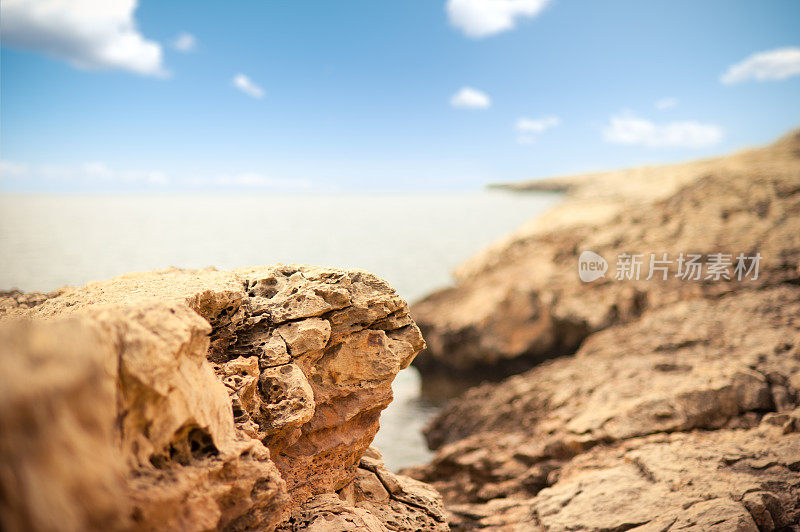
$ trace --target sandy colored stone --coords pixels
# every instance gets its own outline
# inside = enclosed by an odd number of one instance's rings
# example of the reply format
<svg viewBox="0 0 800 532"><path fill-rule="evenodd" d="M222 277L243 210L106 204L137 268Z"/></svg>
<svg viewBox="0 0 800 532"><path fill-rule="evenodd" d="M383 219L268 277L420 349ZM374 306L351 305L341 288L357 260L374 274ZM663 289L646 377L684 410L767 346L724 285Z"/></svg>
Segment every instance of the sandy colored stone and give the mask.
<svg viewBox="0 0 800 532"><path fill-rule="evenodd" d="M296 442L301 437L301 427L314 417L315 401L313 391L301 369L295 364L290 363L280 366L267 368L262 371L258 383L261 399L260 411L257 417L259 425L267 436L270 448L277 450L282 449Z"/></svg>
<svg viewBox="0 0 800 532"><path fill-rule="evenodd" d="M289 518L278 527L278 531L287 532L303 531L324 532L332 531L343 532L384 532L388 530L379 519L365 510L348 504L335 494L322 494L313 497L301 508L293 512Z"/></svg>
<svg viewBox="0 0 800 532"><path fill-rule="evenodd" d="M575 355L554 360L501 382L474 388L445 408L426 429L429 444L438 451L430 464L406 472L433 485L445 498L454 528L570 530L614 530L643 526L642 530L714 529L725 530L767 530L771 521L777 529L800 519L800 437L796 411L800 403L800 391L793 386L800 371L800 288L789 284L760 291L743 291L715 299L693 299L649 311L638 320L593 334ZM500 501L517 501L511 506L496 508ZM779 400L791 403L778 411Z"/></svg>
<svg viewBox="0 0 800 532"><path fill-rule="evenodd" d="M24 323L14 327L0 326L0 339L3 373L0 397L0 528L7 530L122 530L130 523L117 517L129 515L131 503L125 499L124 466L115 449L113 424L116 415L114 383L112 377L116 372L113 348L96 328L80 320L74 319L50 326Z"/></svg>
<svg viewBox="0 0 800 532"><path fill-rule="evenodd" d="M325 348L330 337L331 329L330 323L326 320L317 318L311 318L298 322L294 322L283 325L277 329L278 334L283 338L290 356L296 357L309 352L319 351Z"/></svg>
<svg viewBox="0 0 800 532"><path fill-rule="evenodd" d="M137 530L210 528L231 529L274 526L281 518L288 499L285 484L261 442L236 435L228 393L206 360L209 325L183 303L155 303L122 308L98 307L65 319L9 321L1 324L4 365L3 390L9 395L0 417L14 416L4 424L3 490L19 499L0 512L5 530Z"/></svg>
<svg viewBox="0 0 800 532"><path fill-rule="evenodd" d="M373 530L378 531L449 531L441 496L429 486L405 476L395 474L386 469L377 450L368 447L361 460L353 480L337 492L337 496L325 495L315 497L293 512L277 529L283 531L328 530L345 531Z"/></svg>
<svg viewBox="0 0 800 532"><path fill-rule="evenodd" d="M618 448L598 449L578 458L564 468L558 481L554 486L542 490L530 502L540 523L548 530L600 530L633 525L644 530L750 530L779 529L797 521L798 503L797 462L800 457L800 434L782 437L773 429L751 429L652 437L628 441Z"/></svg>
<svg viewBox="0 0 800 532"><path fill-rule="evenodd" d="M328 509L336 491L354 484L362 456L377 431L380 412L391 402L391 382L425 344L403 301L386 283L366 272L282 265L231 271L174 269L130 274L46 295L3 294L0 336L4 368L0 413L2 457L0 484L4 497L0 521L7 530L129 530L182 529L269 530L297 511L311 529L329 530ZM334 514L340 526L382 530L379 501L369 510L355 506ZM417 485L408 494L424 491Z"/></svg>

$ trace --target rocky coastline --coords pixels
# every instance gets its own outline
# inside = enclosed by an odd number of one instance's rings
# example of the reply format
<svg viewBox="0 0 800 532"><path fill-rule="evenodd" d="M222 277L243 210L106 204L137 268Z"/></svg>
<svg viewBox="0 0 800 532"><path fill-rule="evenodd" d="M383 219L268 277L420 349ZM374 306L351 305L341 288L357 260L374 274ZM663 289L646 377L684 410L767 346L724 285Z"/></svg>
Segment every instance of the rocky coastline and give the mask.
<svg viewBox="0 0 800 532"><path fill-rule="evenodd" d="M424 375L516 374L504 380L475 387L449 403L424 431L429 445L436 453L431 463L403 471L441 491L453 530L616 531L745 531L800 530L800 131L794 131L769 146L713 160L505 186L517 190L566 190L566 202L460 267L455 286L431 295L411 308L429 347L414 362ZM614 257L647 253L694 254L707 259L716 253L761 256L758 278L686 280L670 269L665 279L613 278ZM609 260L607 277L584 284L577 275L579 255L588 249Z"/></svg>
<svg viewBox="0 0 800 532"><path fill-rule="evenodd" d="M0 292L0 527L4 530L152 530L409 531L414 530L579 531L800 531L800 130L768 146L706 161L507 185L507 190L565 190L566 201L459 267L455 284L409 307L386 282L368 272L283 264L226 271L168 269L126 275L48 294ZM434 459L396 474L388 470L372 444L382 411L391 402L393 377L413 363L427 383L487 381L451 400L424 430ZM586 249L609 260L632 254L759 256L758 271L742 278L683 278L671 269L660 279L606 277L583 283L577 275L578 258Z"/></svg>

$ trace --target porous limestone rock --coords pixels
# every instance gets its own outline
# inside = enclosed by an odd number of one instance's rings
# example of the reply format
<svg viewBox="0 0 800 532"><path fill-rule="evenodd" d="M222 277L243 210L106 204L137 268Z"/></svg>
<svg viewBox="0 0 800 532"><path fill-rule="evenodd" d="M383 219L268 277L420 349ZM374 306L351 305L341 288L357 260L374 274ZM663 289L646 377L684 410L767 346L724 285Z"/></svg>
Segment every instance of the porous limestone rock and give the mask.
<svg viewBox="0 0 800 532"><path fill-rule="evenodd" d="M46 295L24 297L16 293L3 295L0 342L5 370L0 388L0 448L2 460L0 521L7 530L165 529L269 529L298 512L317 522L321 505L358 480L362 456L377 432L379 413L392 401L391 382L425 344L403 301L384 281L366 272L280 265L231 271L172 269L127 275ZM447 529L435 493L411 480L389 475L402 489L388 501L342 503L361 525L381 528L396 522L413 523L417 513L440 517L436 530ZM394 508L407 495L409 503Z"/></svg>

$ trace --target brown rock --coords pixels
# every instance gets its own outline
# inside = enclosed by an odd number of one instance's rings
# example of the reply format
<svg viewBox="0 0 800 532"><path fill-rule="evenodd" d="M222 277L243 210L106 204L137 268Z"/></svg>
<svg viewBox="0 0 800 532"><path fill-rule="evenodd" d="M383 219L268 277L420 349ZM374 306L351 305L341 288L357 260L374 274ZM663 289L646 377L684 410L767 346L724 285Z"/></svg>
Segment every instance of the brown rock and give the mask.
<svg viewBox="0 0 800 532"><path fill-rule="evenodd" d="M380 411L390 403L392 378L425 345L403 302L386 283L365 272L289 266L220 271L212 270L170 270L132 274L38 298L5 298L1 338L5 371L2 377L0 415L2 460L0 521L7 530L167 529L271 529L288 515L302 515L308 526L324 527L336 491L355 484L361 458L377 430ZM357 505L332 512L352 526L381 529L383 522L424 522L414 512L432 516L442 509L436 493L413 480L396 478L400 494L384 501L369 499L369 510ZM397 503L413 508L395 516Z"/></svg>
<svg viewBox="0 0 800 532"><path fill-rule="evenodd" d="M367 530L384 531L449 531L441 497L435 490L420 482L404 476L392 473L386 469L377 450L369 448L362 459L354 479L338 492L338 498L328 495L316 496L300 508L294 511L288 519L278 527L282 531L320 530L353 531Z"/></svg>
<svg viewBox="0 0 800 532"><path fill-rule="evenodd" d="M539 522L549 530L598 530L641 525L642 530L762 530L768 525L783 527L797 519L798 505L797 474L790 467L800 456L800 440L796 434L788 439L771 430L746 430L725 430L709 433L662 435L628 441L616 448L599 448L580 457L564 467L556 485L540 491L531 503Z"/></svg>
<svg viewBox="0 0 800 532"><path fill-rule="evenodd" d="M99 308L62 320L3 323L2 332L5 393L9 394L1 409L4 471L2 492L10 494L0 514L5 530L159 529L271 527L280 520L288 499L284 482L261 442L236 435L228 395L206 360L209 325L183 303L156 303L124 308Z"/></svg>
<svg viewBox="0 0 800 532"><path fill-rule="evenodd" d="M778 413L771 389L779 385L795 410L800 399L793 386L800 369L800 288L789 285L758 291L744 291L715 299L697 299L675 303L646 313L641 319L591 335L575 355L552 361L497 384L487 384L470 391L447 406L425 431L430 445L439 450L429 465L408 470L408 474L430 483L442 493L451 512L451 525L457 528L539 527L543 530L620 530L642 526L642 530L705 529L743 530L785 526L800 519L800 446L793 411Z"/></svg>
<svg viewBox="0 0 800 532"><path fill-rule="evenodd" d="M284 365L267 368L263 370L259 379L259 387L262 400L259 414L256 418L269 440L270 449L281 450L296 442L301 437L301 427L313 418L315 405L313 391L301 369L295 364L289 363Z"/></svg>
<svg viewBox="0 0 800 532"><path fill-rule="evenodd" d="M354 501L357 506L368 510L380 518L388 529L397 531L412 530L449 531L447 524L441 495L428 485L408 477L390 472L379 458L367 455L362 458L359 467L359 473L354 482Z"/></svg>
<svg viewBox="0 0 800 532"><path fill-rule="evenodd" d="M124 528L129 524L123 521L116 526L118 516L127 516L130 510L123 483L124 466L114 448L115 386L110 376L115 370L112 346L104 342L96 328L80 320L71 320L49 326L21 324L17 327L0 327L0 339L3 373L0 389L0 442L0 524L4 530L111 530Z"/></svg>
<svg viewBox="0 0 800 532"><path fill-rule="evenodd" d="M378 518L362 508L358 508L346 503L335 494L329 493L315 496L310 499L300 508L292 512L289 518L278 527L278 531L301 531L324 532L330 531L347 532L383 532L387 530Z"/></svg>
<svg viewBox="0 0 800 532"><path fill-rule="evenodd" d="M309 352L317 352L325 348L330 338L331 330L330 323L326 320L318 318L311 318L298 322L292 322L281 326L276 330L284 341L288 352L293 357L297 357Z"/></svg>

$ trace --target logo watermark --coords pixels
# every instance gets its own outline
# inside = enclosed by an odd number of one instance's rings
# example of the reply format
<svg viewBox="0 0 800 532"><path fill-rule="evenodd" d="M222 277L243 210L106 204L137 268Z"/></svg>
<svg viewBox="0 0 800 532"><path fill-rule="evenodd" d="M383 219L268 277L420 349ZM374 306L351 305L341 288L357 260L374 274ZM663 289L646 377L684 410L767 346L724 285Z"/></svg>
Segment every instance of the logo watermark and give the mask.
<svg viewBox="0 0 800 532"><path fill-rule="evenodd" d="M713 253L705 255L681 252L673 261L667 253L632 254L622 253L616 256L614 280L666 280L672 277L687 281L757 280L759 272L760 252L750 257L742 253L737 254ZM578 262L578 273L581 281L588 283L607 276L608 262L600 255L587 249L580 254Z"/></svg>
<svg viewBox="0 0 800 532"><path fill-rule="evenodd" d="M608 263L604 258L596 253L587 250L581 253L579 259L579 265L578 270L580 279L584 282L591 282L603 277L608 269Z"/></svg>

